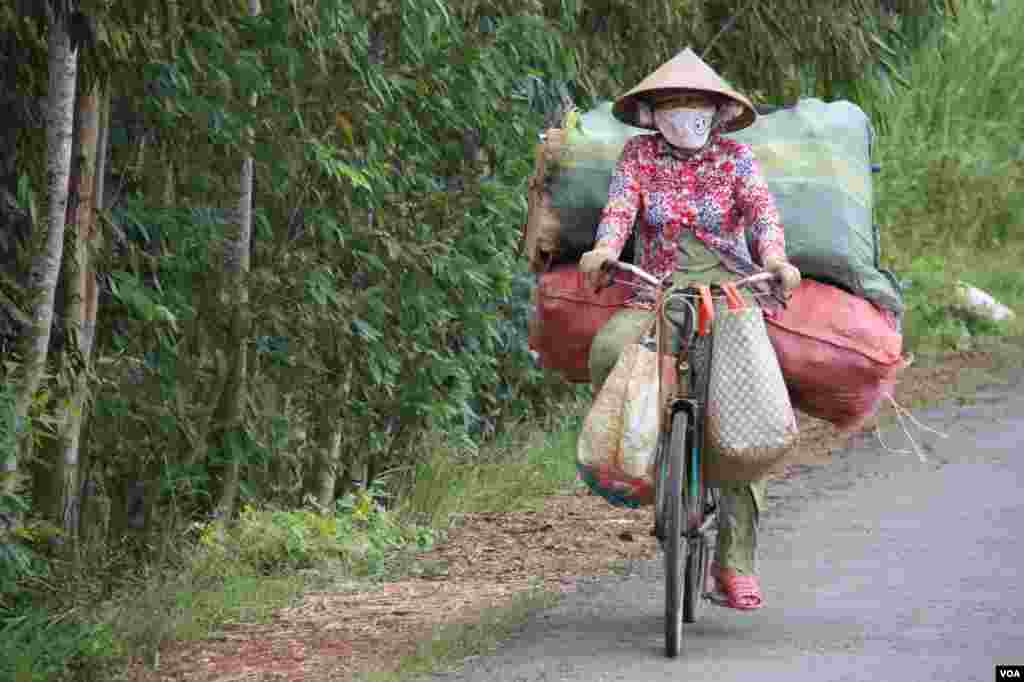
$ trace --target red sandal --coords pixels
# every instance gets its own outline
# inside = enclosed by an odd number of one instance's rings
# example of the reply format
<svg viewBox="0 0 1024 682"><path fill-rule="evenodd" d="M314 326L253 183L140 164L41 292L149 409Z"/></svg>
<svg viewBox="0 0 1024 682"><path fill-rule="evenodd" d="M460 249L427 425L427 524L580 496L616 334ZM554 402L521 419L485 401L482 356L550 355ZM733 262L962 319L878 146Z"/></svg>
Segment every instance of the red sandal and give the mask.
<svg viewBox="0 0 1024 682"><path fill-rule="evenodd" d="M714 580L715 587L710 596L711 600L719 605L739 610L757 610L763 606L763 600L757 576L745 575L738 574L734 569L720 568L715 562L711 562L709 574Z"/></svg>

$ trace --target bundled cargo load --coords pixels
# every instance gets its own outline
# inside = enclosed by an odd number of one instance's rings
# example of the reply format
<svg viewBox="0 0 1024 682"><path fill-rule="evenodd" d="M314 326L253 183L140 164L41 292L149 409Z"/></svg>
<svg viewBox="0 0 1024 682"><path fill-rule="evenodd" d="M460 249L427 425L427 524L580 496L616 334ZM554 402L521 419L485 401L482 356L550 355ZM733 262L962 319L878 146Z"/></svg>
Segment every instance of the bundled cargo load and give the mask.
<svg viewBox="0 0 1024 682"><path fill-rule="evenodd" d="M879 236L872 219L871 147L873 132L868 116L853 103L843 101L827 103L817 99L803 99L793 106L760 116L752 126L727 136L750 145L778 205L785 230L788 257L806 277L838 286L900 315L904 308L895 277L881 269ZM567 116L565 127L548 131L544 142L538 145L534 174L530 184L529 213L524 238L527 255L533 271L542 272L553 264L572 262L591 247L607 198L611 178L622 148L631 137L651 131L625 125L613 117L608 101L583 114ZM632 252L628 244L623 254L627 261Z"/></svg>
<svg viewBox="0 0 1024 682"><path fill-rule="evenodd" d="M586 383L590 381L588 362L591 345L596 333L618 311L623 308L634 290L626 284L628 278L620 275L615 283L596 292L587 285L582 274L575 265L559 265L538 276L538 284L534 291L534 309L530 322L528 342L529 348L538 354L540 367L561 373L569 382Z"/></svg>
<svg viewBox="0 0 1024 682"><path fill-rule="evenodd" d="M529 211L524 233L524 246L531 269L539 273L554 265L576 262L583 253L591 248L595 240L595 233L608 197L609 186L614 169L625 142L635 135L651 131L624 125L612 116L609 101L581 115L570 111L562 128L548 130L535 150L535 165L529 188ZM632 244L628 242L621 257L629 263L632 253Z"/></svg>
<svg viewBox="0 0 1024 682"><path fill-rule="evenodd" d="M775 316L767 319L769 336L777 355L793 406L806 414L828 421L843 431L855 431L876 413L885 396L891 396L900 374L911 363L902 353L902 337L895 324L895 318L876 305L836 287L811 280L804 280L793 294L785 309Z"/></svg>
<svg viewBox="0 0 1024 682"><path fill-rule="evenodd" d="M858 428L876 412L882 399L893 390L900 373L909 363L903 356L899 320L904 308L896 278L880 268L878 229L873 225L870 151L873 131L865 113L851 103L806 99L791 107L761 116L754 125L730 136L751 146L778 204L785 230L787 255L806 278L784 311L769 322L768 330L795 408L849 431ZM624 306L630 292L628 287L609 288L598 294L588 291L574 263L593 243L613 171L626 140L647 131L621 124L611 114L611 103L605 103L584 114L568 118L564 129L551 130L538 149L525 242L531 267L537 273L536 310L530 332L530 347L538 352L542 367L562 372L570 381L589 381L587 362L591 341L605 321Z"/></svg>
<svg viewBox="0 0 1024 682"><path fill-rule="evenodd" d="M835 285L898 314L903 312L902 298L894 277L880 268L879 234L872 220L871 148L873 132L869 118L859 107L847 101L827 103L817 99L802 99L795 105L760 117L754 125L728 136L751 146L778 206L785 231L787 255L806 277Z"/></svg>

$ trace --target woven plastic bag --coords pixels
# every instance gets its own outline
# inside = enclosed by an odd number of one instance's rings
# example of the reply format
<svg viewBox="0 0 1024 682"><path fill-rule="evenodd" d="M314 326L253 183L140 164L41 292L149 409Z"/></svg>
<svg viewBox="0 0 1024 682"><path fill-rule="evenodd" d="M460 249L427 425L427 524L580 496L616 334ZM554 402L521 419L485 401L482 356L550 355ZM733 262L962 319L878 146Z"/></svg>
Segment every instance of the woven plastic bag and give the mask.
<svg viewBox="0 0 1024 682"><path fill-rule="evenodd" d="M635 343L626 346L598 394L585 420L579 437L577 451L577 467L582 479L592 491L616 506L639 507L654 502L653 469L659 435L659 402L658 353L643 343ZM663 359L661 385L663 391L671 390L674 380L674 357L666 355Z"/></svg>
<svg viewBox="0 0 1024 682"><path fill-rule="evenodd" d="M805 276L835 285L899 314L903 312L902 296L892 274L881 269L879 235L872 219L872 187L871 150L873 131L870 120L863 110L848 101L826 102L813 98L799 100L797 104L759 117L756 124L728 136L751 146L778 207L786 232L786 254Z"/></svg>
<svg viewBox="0 0 1024 682"><path fill-rule="evenodd" d="M593 338L615 313L621 310L634 291L627 283L631 278L627 275L619 275L613 284L596 291L588 284L576 265L559 265L538 276L538 284L534 291L535 309L530 320L528 343L531 350L537 352L542 369L557 371L569 382L586 383L591 380L588 361Z"/></svg>
<svg viewBox="0 0 1024 682"><path fill-rule="evenodd" d="M893 319L877 306L838 288L805 278L794 292L785 308L768 321L768 333L778 359L794 407L808 415L828 421L841 430L851 432L859 429L875 414L886 395L891 395L900 376L911 360L902 354L902 337Z"/></svg>
<svg viewBox="0 0 1024 682"><path fill-rule="evenodd" d="M772 470L796 443L798 432L796 418L776 355L769 339L762 311L757 305L748 305L733 285L725 285L728 307L716 311L712 329L712 346L707 409L705 474L709 480L736 482L757 480Z"/></svg>
<svg viewBox="0 0 1024 682"><path fill-rule="evenodd" d="M622 470L628 474L639 478L646 477L652 469L659 433L659 389L657 373L657 352L645 349L637 351L637 357L626 389L620 455Z"/></svg>

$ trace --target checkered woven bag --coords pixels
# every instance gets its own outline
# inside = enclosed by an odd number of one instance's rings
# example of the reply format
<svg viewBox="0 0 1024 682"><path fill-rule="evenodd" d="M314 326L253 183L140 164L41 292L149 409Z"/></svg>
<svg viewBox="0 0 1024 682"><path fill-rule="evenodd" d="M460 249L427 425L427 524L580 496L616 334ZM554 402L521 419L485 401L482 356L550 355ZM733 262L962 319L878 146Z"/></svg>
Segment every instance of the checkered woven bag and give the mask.
<svg viewBox="0 0 1024 682"><path fill-rule="evenodd" d="M769 472L795 445L798 434L795 415L777 358L769 338L761 309L755 305L748 305L732 284L723 286L728 306L716 312L712 330L712 348L707 403L705 475L712 481L737 482L757 480Z"/></svg>

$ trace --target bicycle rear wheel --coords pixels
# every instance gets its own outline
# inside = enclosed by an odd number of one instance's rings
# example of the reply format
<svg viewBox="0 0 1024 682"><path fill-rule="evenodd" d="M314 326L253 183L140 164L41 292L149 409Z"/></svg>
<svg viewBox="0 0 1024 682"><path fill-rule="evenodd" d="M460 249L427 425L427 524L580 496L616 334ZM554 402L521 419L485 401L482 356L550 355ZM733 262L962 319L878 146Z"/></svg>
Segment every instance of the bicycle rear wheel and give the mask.
<svg viewBox="0 0 1024 682"><path fill-rule="evenodd" d="M667 455L667 475L664 481L664 548L666 589L665 602L665 627L666 655L671 658L677 657L681 651L682 641L684 579L684 560L688 542L684 535L684 520L683 493L688 434L688 414L684 411L676 411L673 415Z"/></svg>

